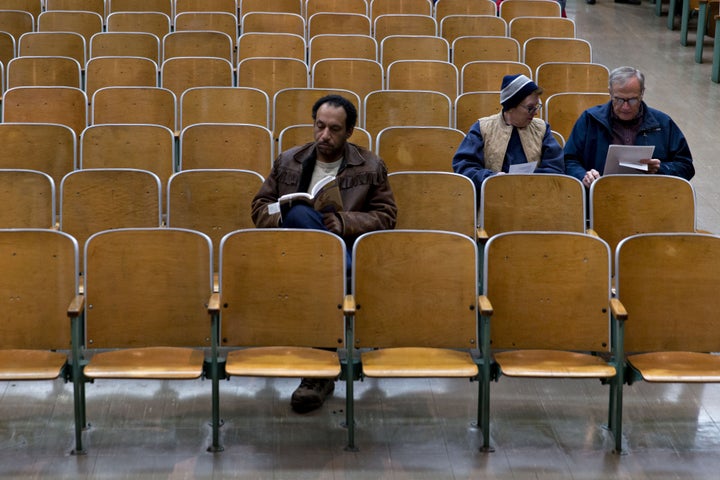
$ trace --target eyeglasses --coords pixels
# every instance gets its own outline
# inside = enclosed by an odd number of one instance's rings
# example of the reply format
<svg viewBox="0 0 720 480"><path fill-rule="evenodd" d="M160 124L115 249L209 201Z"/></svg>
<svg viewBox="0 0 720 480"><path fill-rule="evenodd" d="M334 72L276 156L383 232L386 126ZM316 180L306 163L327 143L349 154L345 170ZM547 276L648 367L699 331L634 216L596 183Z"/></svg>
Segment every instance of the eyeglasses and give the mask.
<svg viewBox="0 0 720 480"><path fill-rule="evenodd" d="M614 106L620 108L626 103L631 107L635 107L640 103L641 99L640 97L626 98L617 97L613 96L612 98L612 102Z"/></svg>
<svg viewBox="0 0 720 480"><path fill-rule="evenodd" d="M542 102L538 102L538 104L532 106L520 105L525 109L526 109L529 114L533 114L536 113L541 110L543 106Z"/></svg>

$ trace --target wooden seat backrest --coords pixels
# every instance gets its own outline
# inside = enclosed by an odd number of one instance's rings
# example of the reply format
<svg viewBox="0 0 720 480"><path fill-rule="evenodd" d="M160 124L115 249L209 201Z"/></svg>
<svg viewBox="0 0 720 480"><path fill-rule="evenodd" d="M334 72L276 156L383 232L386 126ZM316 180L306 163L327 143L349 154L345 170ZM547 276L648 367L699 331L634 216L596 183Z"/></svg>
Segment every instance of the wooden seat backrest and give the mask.
<svg viewBox="0 0 720 480"><path fill-rule="evenodd" d="M365 97L363 106L364 118L364 128L375 138L382 129L391 126L437 126L450 127L452 123L451 115L452 109L452 102L449 97L439 92L429 91L394 90L373 91Z"/></svg>
<svg viewBox="0 0 720 480"><path fill-rule="evenodd" d="M0 212L0 228L40 228L44 229L55 228L55 185L52 179L48 174L33 170L11 169L0 169L0 204L6 205Z"/></svg>
<svg viewBox="0 0 720 480"><path fill-rule="evenodd" d="M195 87L186 90L180 99L180 128L184 129L190 125L198 123L248 123L270 128L270 102L267 94L259 89L247 87L211 87Z"/></svg>
<svg viewBox="0 0 720 480"><path fill-rule="evenodd" d="M583 185L572 176L550 174L514 174L489 177L482 185L479 219L480 226L488 237L507 232L518 231L556 231L585 233L585 194Z"/></svg>
<svg viewBox="0 0 720 480"><path fill-rule="evenodd" d="M342 305L345 292L345 276L346 262L344 245L340 238L327 232L303 229L252 229L237 232L223 239L220 255L220 293L223 304L221 346L293 346L341 348L344 344L344 329Z"/></svg>
<svg viewBox="0 0 720 480"><path fill-rule="evenodd" d="M452 172L452 159L465 135L463 132L450 127L412 126L398 126L384 128L377 136L376 149L379 156L384 160L389 172L414 171L435 171Z"/></svg>
<svg viewBox="0 0 720 480"><path fill-rule="evenodd" d="M355 348L424 347L469 349L477 347L477 246L472 238L452 232L413 230L389 230L368 233L355 242L353 260L353 294L358 305L355 317ZM423 251L423 261L419 262L416 255Z"/></svg>
<svg viewBox="0 0 720 480"><path fill-rule="evenodd" d="M404 171L389 174L389 179L398 209L396 229L412 229L453 231L476 239L476 201L474 184L465 176L448 172L432 172Z"/></svg>

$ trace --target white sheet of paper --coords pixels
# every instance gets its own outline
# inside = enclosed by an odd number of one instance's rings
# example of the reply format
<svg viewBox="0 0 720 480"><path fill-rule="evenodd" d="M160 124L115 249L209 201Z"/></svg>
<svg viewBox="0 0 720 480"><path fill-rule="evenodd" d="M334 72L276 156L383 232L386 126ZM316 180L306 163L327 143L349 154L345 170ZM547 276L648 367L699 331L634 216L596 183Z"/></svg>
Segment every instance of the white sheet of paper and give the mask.
<svg viewBox="0 0 720 480"><path fill-rule="evenodd" d="M529 173L534 173L537 163L538 162L525 162L527 163L515 164L511 164L509 167L509 173L520 173L524 174Z"/></svg>
<svg viewBox="0 0 720 480"><path fill-rule="evenodd" d="M609 145L608 153L606 159L603 175L637 173L641 171L646 172L648 169L648 165L640 163L640 160L653 158L654 146L618 145Z"/></svg>

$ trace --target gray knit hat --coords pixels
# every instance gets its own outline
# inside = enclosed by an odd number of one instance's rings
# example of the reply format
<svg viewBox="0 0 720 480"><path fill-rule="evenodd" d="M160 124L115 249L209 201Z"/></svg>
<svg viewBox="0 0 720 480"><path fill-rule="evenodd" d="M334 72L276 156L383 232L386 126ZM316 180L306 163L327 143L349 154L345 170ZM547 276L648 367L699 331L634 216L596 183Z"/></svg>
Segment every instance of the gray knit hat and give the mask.
<svg viewBox="0 0 720 480"><path fill-rule="evenodd" d="M522 74L516 75L507 75L503 77L500 95L500 102L504 110L508 110L515 107L521 103L527 96L531 94L539 88L530 78Z"/></svg>

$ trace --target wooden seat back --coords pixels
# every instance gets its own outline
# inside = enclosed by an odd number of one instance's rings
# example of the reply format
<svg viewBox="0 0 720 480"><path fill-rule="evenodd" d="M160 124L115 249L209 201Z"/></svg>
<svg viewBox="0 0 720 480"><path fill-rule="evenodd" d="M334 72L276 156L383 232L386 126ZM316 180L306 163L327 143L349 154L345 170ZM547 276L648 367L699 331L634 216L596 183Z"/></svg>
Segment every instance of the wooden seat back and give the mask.
<svg viewBox="0 0 720 480"><path fill-rule="evenodd" d="M0 151L0 168L7 169L28 169L42 172L48 174L52 179L55 186L56 197L56 205L59 205L59 187L64 176L75 169L77 165L77 137L72 129L66 126L58 124L36 123L0 123L0 143L3 147Z"/></svg>
<svg viewBox="0 0 720 480"><path fill-rule="evenodd" d="M378 45L374 38L368 34L367 35L347 34L321 34L310 37L308 52L309 64L312 68L318 60L330 58L342 58L365 59L375 61L378 59Z"/></svg>
<svg viewBox="0 0 720 480"><path fill-rule="evenodd" d="M371 35L372 31L372 23L369 17L365 15L356 13L324 12L318 12L309 17L307 23L307 38L310 39L318 35L328 34L337 35Z"/></svg>
<svg viewBox="0 0 720 480"><path fill-rule="evenodd" d="M77 60L67 57L50 56L52 57L15 57L7 65L7 89L19 86L63 86L77 88L82 87L81 67Z"/></svg>
<svg viewBox="0 0 720 480"><path fill-rule="evenodd" d="M60 186L59 230L70 234L82 245L93 234L104 230L133 227L159 227L161 222L161 184L157 176L149 171L126 169L91 169L74 171L65 176ZM120 275L117 271L109 276Z"/></svg>
<svg viewBox="0 0 720 480"><path fill-rule="evenodd" d="M254 228L249 206L263 183L263 177L256 172L246 170L197 169L175 173L168 183L167 227L183 228L202 232L212 239L214 255L214 271L218 272L219 262L220 241L224 235L236 230Z"/></svg>
<svg viewBox="0 0 720 480"><path fill-rule="evenodd" d="M141 32L102 32L94 35L91 39L89 53L89 60L95 57L108 56L125 56L146 58L158 64L160 61L160 42L157 36L149 33Z"/></svg>
<svg viewBox="0 0 720 480"><path fill-rule="evenodd" d="M535 72L538 66L547 62L592 62L592 49L590 44L587 40L578 38L534 37L525 41L523 45L522 61L530 67L531 72ZM543 0L530 0L536 2Z"/></svg>
<svg viewBox="0 0 720 480"><path fill-rule="evenodd" d="M0 169L0 204L7 206L0 211L0 228L40 228L44 229L55 228L55 184L49 175L40 171L16 169Z"/></svg>
<svg viewBox="0 0 720 480"><path fill-rule="evenodd" d="M448 15L497 15L497 6L493 0L437 0L434 6L434 16L439 22Z"/></svg>
<svg viewBox="0 0 720 480"><path fill-rule="evenodd" d="M444 38L435 36L405 35L391 35L384 38L380 46L380 60L384 68L387 69L391 63L397 60L434 60L448 62L450 59L450 47L448 42Z"/></svg>
<svg viewBox="0 0 720 480"><path fill-rule="evenodd" d="M527 65L521 62L507 61L474 61L466 63L462 68L460 77L461 93L485 91L501 91L502 80L505 75L513 75L522 74L532 79L532 71Z"/></svg>
<svg viewBox="0 0 720 480"><path fill-rule="evenodd" d="M373 34L376 40L380 43L386 37L392 35L407 35L430 36L436 36L438 31L438 26L436 20L431 15L396 14L379 15L374 21L373 26Z"/></svg>
<svg viewBox="0 0 720 480"><path fill-rule="evenodd" d="M472 125L481 118L499 113L501 108L499 91L486 91L484 92L470 92L464 93L458 96L455 102L455 128L463 132L468 132Z"/></svg>
<svg viewBox="0 0 720 480"><path fill-rule="evenodd" d="M167 59L162 63L160 76L162 87L171 90L179 100L186 90L193 87L208 86L220 86L231 87L234 83L233 65L228 59L216 57L177 57Z"/></svg>
<svg viewBox="0 0 720 480"><path fill-rule="evenodd" d="M667 232L696 232L696 222L695 192L691 184L686 180L679 177L654 175L607 175L592 183L589 196L590 216L590 228L614 250L623 238L642 233Z"/></svg>
<svg viewBox="0 0 720 480"><path fill-rule="evenodd" d="M207 30L201 31L197 30L173 31L163 37L162 45L164 62L171 58L185 57L201 57L220 58L232 63L234 59L234 50L232 37L223 32Z"/></svg>
<svg viewBox="0 0 720 480"><path fill-rule="evenodd" d="M106 124L152 124L164 126L174 131L176 130L177 101L175 95L171 90L159 87L105 87L96 91L92 100L91 125Z"/></svg>
<svg viewBox="0 0 720 480"><path fill-rule="evenodd" d="M267 94L263 91L255 88L245 87L210 87L195 87L186 90L180 99L180 128L182 129L197 123L245 123L258 125L264 127L270 127L270 102Z"/></svg>
<svg viewBox="0 0 720 480"><path fill-rule="evenodd" d="M500 4L498 15L508 22L517 17L524 16L561 17L561 8L559 3L553 0L512 0L506 5Z"/></svg>
<svg viewBox="0 0 720 480"><path fill-rule="evenodd" d="M311 75L312 88L320 88L327 89L336 88L351 91L361 99L371 92L384 89L384 70L381 64L375 60L356 58L326 58L318 61L313 65Z"/></svg>
<svg viewBox="0 0 720 480"><path fill-rule="evenodd" d="M269 175L274 157L273 136L269 129L259 125L235 123L199 123L188 126L181 132L180 141L180 170L205 169L244 169L256 172L264 177Z"/></svg>
<svg viewBox="0 0 720 480"><path fill-rule="evenodd" d="M455 39L462 36L495 36L506 37L508 32L508 25L506 21L500 17L493 15L450 15L440 20L440 35L452 44Z"/></svg>
<svg viewBox="0 0 720 480"><path fill-rule="evenodd" d="M539 65L535 73L535 82L543 88L543 95L547 98L556 93L571 92L605 93L608 89L609 71L605 65L595 63L579 62L550 62Z"/></svg>
<svg viewBox="0 0 720 480"><path fill-rule="evenodd" d="M440 230L461 233L475 239L477 235L476 227L477 223L475 189L474 184L467 177L449 172L439 172L401 171L388 174L398 210L396 229Z"/></svg>
<svg viewBox="0 0 720 480"><path fill-rule="evenodd" d="M553 174L514 174L493 176L483 181L480 203L479 222L483 232L482 237L489 238L500 233L518 231L555 231L585 233L585 192L582 183L573 177Z"/></svg>
<svg viewBox="0 0 720 480"><path fill-rule="evenodd" d="M108 32L130 32L149 33L154 35L161 41L163 37L171 31L171 17L164 13L157 11L121 11L119 12L110 12L107 18L107 26L106 28Z"/></svg>
<svg viewBox="0 0 720 480"><path fill-rule="evenodd" d="M508 25L510 37L515 38L522 45L527 40L534 37L547 37L570 38L575 38L576 34L575 21L569 18L557 17L520 16L516 17L509 21Z"/></svg>
<svg viewBox="0 0 720 480"><path fill-rule="evenodd" d="M544 108L545 120L551 125L552 129L561 134L565 139L569 138L571 131L580 115L587 109L593 106L608 102L610 99L610 94L606 91L601 93L595 92L567 92L557 93L550 96L546 97Z"/></svg>
<svg viewBox="0 0 720 480"><path fill-rule="evenodd" d="M158 67L156 63L148 58L142 57L116 56L103 56L89 59L86 67L85 90L90 100L92 100L94 93L100 89L106 87L126 86L153 87L158 87Z"/></svg>
<svg viewBox="0 0 720 480"><path fill-rule="evenodd" d="M452 102L449 97L439 92L429 91L394 90L373 91L365 97L363 106L364 118L364 128L375 138L383 128L393 126L435 126L450 127L452 123Z"/></svg>
<svg viewBox="0 0 720 480"><path fill-rule="evenodd" d="M520 62L520 44L513 38L509 37L487 36L462 36L457 38L453 41L452 48L452 61L460 70L466 64L472 61L509 61Z"/></svg>
<svg viewBox="0 0 720 480"><path fill-rule="evenodd" d="M384 160L389 172L414 171L435 171L452 172L452 159L465 135L460 131L450 127L426 126L397 126L384 128L377 136L376 145L376 153Z"/></svg>
<svg viewBox="0 0 720 480"><path fill-rule="evenodd" d="M338 237L323 231L286 229L253 229L235 232L223 239L220 254L220 295L223 303L221 345L227 347L247 346L292 346L342 348L344 344L344 331L342 305L345 292L345 276L346 262L344 244Z"/></svg>
<svg viewBox="0 0 720 480"><path fill-rule="evenodd" d="M12 88L6 91L2 104L3 112L2 118L4 122L56 123L70 127L79 136L87 125L87 117L88 103L86 93L79 88L56 86L29 86Z"/></svg>
<svg viewBox="0 0 720 480"><path fill-rule="evenodd" d="M391 230L368 233L356 241L353 254L353 294L360 307L355 314L355 348L425 347L467 349L477 347L477 279L476 244L470 237L451 232L412 230ZM423 251L424 260L418 263L416 253Z"/></svg>
<svg viewBox="0 0 720 480"><path fill-rule="evenodd" d="M299 124L286 127L279 134L277 145L277 154L296 146L303 145L314 140L314 125L310 124ZM367 131L360 127L356 126L353 130L352 136L348 141L368 150L372 150L373 141L370 135Z"/></svg>
<svg viewBox="0 0 720 480"><path fill-rule="evenodd" d="M87 55L86 44L84 37L78 33L72 32L40 32L34 31L23 34L18 41L18 47L17 56L61 56L73 58L80 64L83 69L86 62Z"/></svg>
<svg viewBox="0 0 720 480"><path fill-rule="evenodd" d="M428 60L397 60L388 66L386 70L386 76L387 88L391 90L425 90L439 92L447 96L453 103L457 96L459 76L457 67L448 61Z"/></svg>
<svg viewBox="0 0 720 480"><path fill-rule="evenodd" d="M0 231L0 264L3 274L0 278L1 309L4 320L0 328L0 377L3 381L14 380L51 380L60 376L67 361L67 352L71 344L71 332L67 316L67 310L78 291L78 245L72 237L64 233L46 229L41 230L14 229Z"/></svg>

